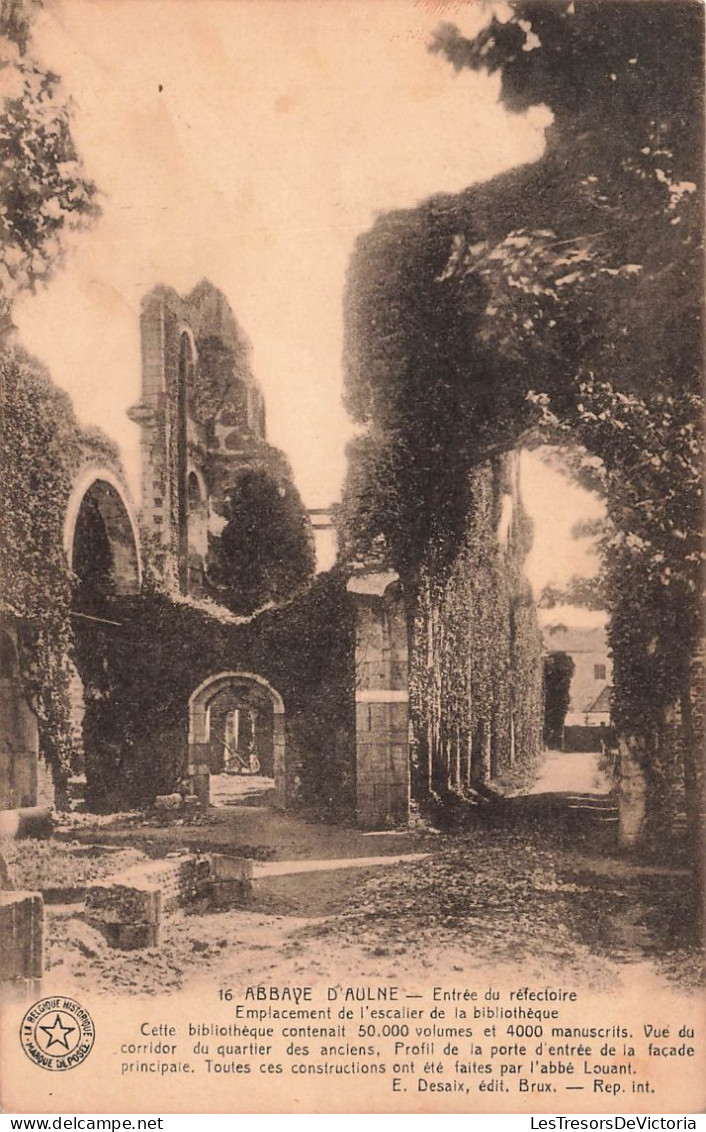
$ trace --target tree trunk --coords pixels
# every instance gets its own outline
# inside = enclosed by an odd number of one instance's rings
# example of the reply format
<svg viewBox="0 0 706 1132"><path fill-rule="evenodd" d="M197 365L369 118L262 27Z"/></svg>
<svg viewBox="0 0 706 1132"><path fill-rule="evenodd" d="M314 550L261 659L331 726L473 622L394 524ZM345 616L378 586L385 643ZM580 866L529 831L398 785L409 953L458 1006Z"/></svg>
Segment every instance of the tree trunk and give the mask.
<svg viewBox="0 0 706 1132"><path fill-rule="evenodd" d="M619 786L618 790L619 812L619 835L621 847L630 848L638 846L644 836L647 806L647 786L645 774L633 746L627 737L618 736L619 756Z"/></svg>

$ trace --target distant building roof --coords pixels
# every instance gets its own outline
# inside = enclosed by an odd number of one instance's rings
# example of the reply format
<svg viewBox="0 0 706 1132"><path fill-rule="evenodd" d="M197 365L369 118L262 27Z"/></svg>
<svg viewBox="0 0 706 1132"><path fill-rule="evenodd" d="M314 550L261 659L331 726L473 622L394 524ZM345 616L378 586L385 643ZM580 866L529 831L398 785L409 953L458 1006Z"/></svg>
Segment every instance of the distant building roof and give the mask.
<svg viewBox="0 0 706 1132"><path fill-rule="evenodd" d="M585 710L586 713L609 713L611 709L611 696L612 690L610 685L606 685L602 690L597 697Z"/></svg>
<svg viewBox="0 0 706 1132"><path fill-rule="evenodd" d="M593 652L607 654L607 641L605 629L601 627L581 629L557 623L543 626L542 633L545 650L552 652L560 651L568 653Z"/></svg>

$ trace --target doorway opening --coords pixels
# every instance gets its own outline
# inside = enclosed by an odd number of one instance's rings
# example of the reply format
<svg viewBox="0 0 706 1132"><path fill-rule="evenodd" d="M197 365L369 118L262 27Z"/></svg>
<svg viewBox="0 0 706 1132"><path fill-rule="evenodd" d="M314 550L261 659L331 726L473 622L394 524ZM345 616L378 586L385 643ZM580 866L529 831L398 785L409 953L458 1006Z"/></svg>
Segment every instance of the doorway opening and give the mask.
<svg viewBox="0 0 706 1132"><path fill-rule="evenodd" d="M250 804L284 806L286 794L285 729L284 703L278 692L261 676L244 672L221 672L210 677L195 690L189 700L189 773L194 791L203 805L237 805Z"/></svg>
<svg viewBox="0 0 706 1132"><path fill-rule="evenodd" d="M597 542L607 523L606 510L599 491L590 489L592 467L601 463L585 454L586 484L571 473L578 455L547 443L538 447L522 449L520 459L523 504L533 522L534 542L524 566L537 601L539 626L542 637L544 697L544 762L532 792L546 793L607 794L613 785L608 771L613 742L610 711L612 667L607 635L608 617L599 575L600 561Z"/></svg>

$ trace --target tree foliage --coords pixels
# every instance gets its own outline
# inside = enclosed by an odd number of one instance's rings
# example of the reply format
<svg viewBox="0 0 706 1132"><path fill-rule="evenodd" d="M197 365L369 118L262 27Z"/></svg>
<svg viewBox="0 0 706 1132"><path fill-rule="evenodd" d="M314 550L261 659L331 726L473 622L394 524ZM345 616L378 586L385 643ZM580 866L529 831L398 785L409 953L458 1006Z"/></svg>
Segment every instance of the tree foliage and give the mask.
<svg viewBox="0 0 706 1132"><path fill-rule="evenodd" d="M6 0L0 7L0 92L3 102L0 130L1 175L0 180L0 401L3 413L3 441L0 462L3 519L0 585L5 610L17 620L26 693L38 712L41 752L52 768L59 805L65 801L72 751L69 683L72 640L70 613L72 582L63 547L63 521L74 472L87 453L115 460L115 449L98 434L79 429L67 396L55 388L45 370L20 350L9 345L12 305L19 293L47 280L62 257L66 235L97 215L96 188L85 175L71 135L71 106L56 75L42 67L30 54L31 19L42 0Z"/></svg>
<svg viewBox="0 0 706 1132"><path fill-rule="evenodd" d="M359 242L349 274L346 343L347 402L354 418L370 427L358 448L371 473L351 472L352 496L362 496L361 512L369 526L388 527L399 556L431 525L419 512L453 520L456 478L463 483L462 463L481 459L494 444L510 446L533 419L528 388L548 396L557 415L581 414L586 380L609 381L618 392L638 395L700 389L700 284L702 271L700 177L701 8L692 3L516 3L513 17L469 42L447 26L435 42L459 66L481 66L502 72L506 100L515 108L548 100L556 119L543 160L452 197L436 197L413 211L386 215ZM416 501L405 514L405 491Z"/></svg>
<svg viewBox="0 0 706 1132"><path fill-rule="evenodd" d="M97 216L96 187L85 174L71 134L71 107L57 75L45 69L30 55L30 21L38 0L7 0L0 9L0 72L3 109L0 127L0 151L2 155L2 177L0 193L0 220L2 255L0 261L0 321L7 330L11 305L18 293L47 281L61 258L67 233Z"/></svg>
<svg viewBox="0 0 706 1132"><path fill-rule="evenodd" d="M300 497L292 483L278 483L266 471L255 468L241 473L226 500L224 511L225 524L219 535L210 537L208 580L214 596L235 613L249 613L266 604L286 600L302 590L313 578L315 567L314 545L307 514Z"/></svg>
<svg viewBox="0 0 706 1132"><path fill-rule="evenodd" d="M604 580L600 577L586 577L575 574L563 587L550 583L543 587L538 602L540 608L550 609L560 605L571 605L596 611L606 610L606 598Z"/></svg>
<svg viewBox="0 0 706 1132"><path fill-rule="evenodd" d="M664 765L683 766L693 786L697 745L687 735L700 624L702 416L701 375L703 8L694 2L514 1L508 19L494 18L473 41L445 24L432 45L455 65L500 73L502 98L511 110L546 104L554 116L542 159L452 197L436 197L410 212L383 217L359 242L349 276L346 375L349 407L368 432L353 451L344 514L350 540L382 540L396 568L413 572L416 554L431 541L455 543L464 519L458 493L470 467L501 446L510 447L537 424L582 450L573 464L578 480L605 496L609 520L602 540L614 659L616 721L649 775L662 784ZM678 752L668 749L666 720L676 705L683 724Z"/></svg>
<svg viewBox="0 0 706 1132"><path fill-rule="evenodd" d="M570 688L575 666L573 659L566 652L556 651L548 654L544 660L544 741L547 747L557 750L561 750L564 725L570 702Z"/></svg>

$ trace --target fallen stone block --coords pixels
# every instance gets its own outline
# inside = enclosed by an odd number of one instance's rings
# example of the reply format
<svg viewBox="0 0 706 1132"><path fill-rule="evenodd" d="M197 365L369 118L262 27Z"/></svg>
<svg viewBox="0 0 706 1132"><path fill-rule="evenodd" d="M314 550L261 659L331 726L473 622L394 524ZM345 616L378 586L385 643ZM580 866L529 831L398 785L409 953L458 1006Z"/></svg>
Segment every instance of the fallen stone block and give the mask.
<svg viewBox="0 0 706 1132"><path fill-rule="evenodd" d="M253 863L251 859L235 857L218 854L211 854L211 900L214 907L221 908L245 903L249 898L252 891L253 879Z"/></svg>
<svg viewBox="0 0 706 1132"><path fill-rule="evenodd" d="M164 811L172 811L181 809L183 803L183 799L181 793L173 793L165 795L156 796L154 800L154 805L157 810Z"/></svg>
<svg viewBox="0 0 706 1132"><path fill-rule="evenodd" d="M187 855L138 865L91 885L86 896L86 920L99 928L112 946L128 949L155 946L159 943L161 921L164 914L189 904L200 898L211 900L212 865L210 857Z"/></svg>
<svg viewBox="0 0 706 1132"><path fill-rule="evenodd" d="M245 886L241 881L226 881L213 883L211 898L212 906L219 909L243 904L248 900L251 890L251 886Z"/></svg>
<svg viewBox="0 0 706 1132"><path fill-rule="evenodd" d="M253 862L251 858L234 857L221 854L211 854L212 875L213 881L236 881L247 883L252 881L253 873Z"/></svg>
<svg viewBox="0 0 706 1132"><path fill-rule="evenodd" d="M139 923L135 924L116 924L112 923L105 925L104 936L111 946L121 950L134 950L159 946L160 924Z"/></svg>
<svg viewBox="0 0 706 1132"><path fill-rule="evenodd" d="M43 806L41 807L30 807L0 811L0 839L45 838L51 837L53 830L52 808Z"/></svg>
<svg viewBox="0 0 706 1132"><path fill-rule="evenodd" d="M145 923L158 924L161 918L162 902L162 895L158 886L147 878L136 877L131 882L125 878L123 873L90 886L86 895L86 911L90 918L101 920L102 924ZM124 878L119 882L118 877Z"/></svg>
<svg viewBox="0 0 706 1132"><path fill-rule="evenodd" d="M75 904L85 900L87 889L86 884L72 886L43 888L42 892L44 899L46 905L62 905Z"/></svg>
<svg viewBox="0 0 706 1132"><path fill-rule="evenodd" d="M86 920L100 930L111 946L123 949L133 949L158 946L163 915L202 900L207 906L221 908L244 903L249 897L253 882L253 862L249 859L217 854L199 856L181 854L161 860L144 863L92 884L86 894Z"/></svg>
<svg viewBox="0 0 706 1132"><path fill-rule="evenodd" d="M210 855L198 856L191 854L137 866L122 876L143 877L160 889L162 902L162 913L168 913L186 905L207 894L211 876L211 864Z"/></svg>

